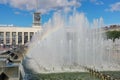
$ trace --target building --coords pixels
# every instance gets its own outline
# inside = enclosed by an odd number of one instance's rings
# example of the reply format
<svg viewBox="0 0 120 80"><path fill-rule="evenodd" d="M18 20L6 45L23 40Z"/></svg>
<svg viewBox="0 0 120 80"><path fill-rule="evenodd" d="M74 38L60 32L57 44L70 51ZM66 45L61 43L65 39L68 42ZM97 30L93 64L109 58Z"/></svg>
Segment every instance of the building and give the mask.
<svg viewBox="0 0 120 80"><path fill-rule="evenodd" d="M104 27L104 30L107 31L120 31L120 25L112 25Z"/></svg>
<svg viewBox="0 0 120 80"><path fill-rule="evenodd" d="M37 12L33 14L33 23L32 27L18 27L11 25L0 25L0 42L1 46L4 45L23 45L31 40L32 36L38 31L42 30L42 28L40 24L40 13Z"/></svg>

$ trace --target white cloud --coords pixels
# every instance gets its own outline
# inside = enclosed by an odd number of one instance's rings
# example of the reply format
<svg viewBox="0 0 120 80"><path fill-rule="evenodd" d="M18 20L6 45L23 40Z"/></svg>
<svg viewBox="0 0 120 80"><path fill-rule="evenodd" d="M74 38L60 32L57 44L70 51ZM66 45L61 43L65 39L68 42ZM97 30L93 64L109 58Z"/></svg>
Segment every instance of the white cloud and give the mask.
<svg viewBox="0 0 120 80"><path fill-rule="evenodd" d="M69 7L65 7L64 9L64 13L65 11L66 13L71 11L71 8Z"/></svg>
<svg viewBox="0 0 120 80"><path fill-rule="evenodd" d="M17 14L17 15L21 13L17 11L13 13L16 14Z"/></svg>
<svg viewBox="0 0 120 80"><path fill-rule="evenodd" d="M0 0L0 4L6 4L8 1L9 0Z"/></svg>
<svg viewBox="0 0 120 80"><path fill-rule="evenodd" d="M116 11L120 11L120 2L115 2L117 3L111 4L109 9L106 9L109 11L113 11L111 12Z"/></svg>
<svg viewBox="0 0 120 80"><path fill-rule="evenodd" d="M0 0L0 4L8 4L12 7L17 8L23 10L28 10L29 11L36 10L37 7L37 10L43 13L45 13L52 10L56 10L63 9L64 11L64 8L68 8L66 9L74 7L79 7L81 4L80 0Z"/></svg>
<svg viewBox="0 0 120 80"><path fill-rule="evenodd" d="M99 0L100 1L96 0L91 0L89 1L97 5L103 5L104 3L103 2Z"/></svg>

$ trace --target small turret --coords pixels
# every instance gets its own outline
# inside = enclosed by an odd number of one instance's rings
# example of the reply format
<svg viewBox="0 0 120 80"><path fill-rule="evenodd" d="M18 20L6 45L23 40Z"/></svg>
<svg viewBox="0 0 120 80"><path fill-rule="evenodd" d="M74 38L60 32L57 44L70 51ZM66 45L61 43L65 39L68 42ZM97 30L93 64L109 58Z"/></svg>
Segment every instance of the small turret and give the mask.
<svg viewBox="0 0 120 80"><path fill-rule="evenodd" d="M41 22L40 24L41 19L40 14L42 13L38 12L35 12L33 15L33 27L37 27L40 28L41 26Z"/></svg>

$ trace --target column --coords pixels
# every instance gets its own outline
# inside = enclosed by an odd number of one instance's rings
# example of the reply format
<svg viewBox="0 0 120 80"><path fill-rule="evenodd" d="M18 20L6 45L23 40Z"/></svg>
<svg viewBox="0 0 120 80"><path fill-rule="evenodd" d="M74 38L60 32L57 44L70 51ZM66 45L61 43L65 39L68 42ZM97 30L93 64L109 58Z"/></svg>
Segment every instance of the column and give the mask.
<svg viewBox="0 0 120 80"><path fill-rule="evenodd" d="M10 32L10 45L12 45L12 32Z"/></svg>
<svg viewBox="0 0 120 80"><path fill-rule="evenodd" d="M22 45L24 45L24 32L22 32Z"/></svg>
<svg viewBox="0 0 120 80"><path fill-rule="evenodd" d="M28 32L28 43L30 40L30 32Z"/></svg>
<svg viewBox="0 0 120 80"><path fill-rule="evenodd" d="M6 46L6 32L4 32L4 43Z"/></svg>
<svg viewBox="0 0 120 80"><path fill-rule="evenodd" d="M18 32L16 32L16 45L18 45Z"/></svg>

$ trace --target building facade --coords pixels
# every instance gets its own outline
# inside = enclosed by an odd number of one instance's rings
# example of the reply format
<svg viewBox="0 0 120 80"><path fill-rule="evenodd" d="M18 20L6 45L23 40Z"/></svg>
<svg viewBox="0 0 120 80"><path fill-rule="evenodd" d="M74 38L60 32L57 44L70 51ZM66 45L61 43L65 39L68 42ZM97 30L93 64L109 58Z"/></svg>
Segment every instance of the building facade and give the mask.
<svg viewBox="0 0 120 80"><path fill-rule="evenodd" d="M33 18L33 23L32 27L17 27L9 25L2 25L4 26L0 25L0 45L23 45L31 40L32 36L37 32L42 30L42 28L40 24L40 13L34 13Z"/></svg>

